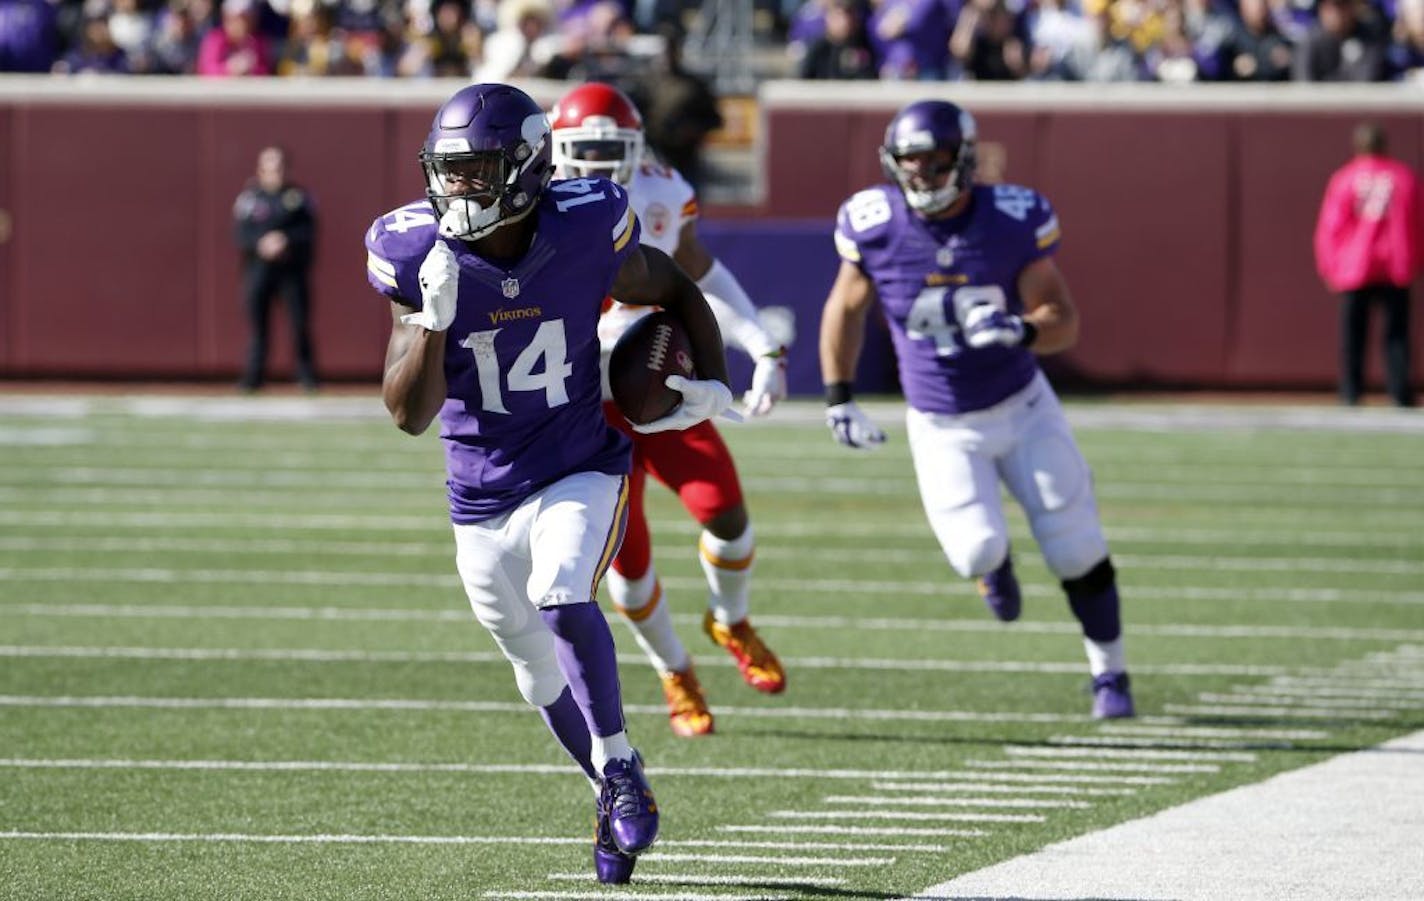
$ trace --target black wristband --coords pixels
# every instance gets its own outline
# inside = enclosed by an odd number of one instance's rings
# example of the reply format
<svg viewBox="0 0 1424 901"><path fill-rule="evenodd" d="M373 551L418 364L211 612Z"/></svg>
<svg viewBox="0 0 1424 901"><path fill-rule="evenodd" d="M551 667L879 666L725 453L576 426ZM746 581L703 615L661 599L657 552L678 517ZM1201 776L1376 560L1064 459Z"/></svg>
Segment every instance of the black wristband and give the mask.
<svg viewBox="0 0 1424 901"><path fill-rule="evenodd" d="M825 397L827 406L833 406L849 402L852 398L852 383L848 381L839 381L825 385Z"/></svg>
<svg viewBox="0 0 1424 901"><path fill-rule="evenodd" d="M1029 320L1021 318L1023 333L1020 345L1025 348L1030 348L1038 336L1039 331L1036 325Z"/></svg>

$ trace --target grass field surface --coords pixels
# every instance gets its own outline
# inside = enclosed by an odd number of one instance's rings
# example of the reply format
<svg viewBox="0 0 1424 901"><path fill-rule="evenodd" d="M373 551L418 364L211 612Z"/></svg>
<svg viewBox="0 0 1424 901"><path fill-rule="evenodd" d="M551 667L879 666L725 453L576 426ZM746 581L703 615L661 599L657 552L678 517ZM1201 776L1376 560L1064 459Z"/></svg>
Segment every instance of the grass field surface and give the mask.
<svg viewBox="0 0 1424 901"><path fill-rule="evenodd" d="M650 494L658 570L717 717L716 735L689 741L670 734L656 679L622 624L615 622L632 738L644 753L663 814L662 837L626 888L597 886L591 871L592 800L584 782L517 694L508 666L471 616L454 572L438 439L409 439L392 427L372 398L0 397L0 899L211 899L700 898L892 899L1062 840L1424 728L1424 426L1402 413L1070 404L1118 566L1138 719L1094 724L1079 632L1014 508L1010 521L1026 607L1023 621L1005 627L946 566L920 511L901 423L892 406L871 406L892 437L883 453L853 454L833 444L810 404L757 424L722 428L737 458L759 539L752 619L786 665L790 687L781 697L758 696L698 630L705 595L692 524L665 491Z"/></svg>

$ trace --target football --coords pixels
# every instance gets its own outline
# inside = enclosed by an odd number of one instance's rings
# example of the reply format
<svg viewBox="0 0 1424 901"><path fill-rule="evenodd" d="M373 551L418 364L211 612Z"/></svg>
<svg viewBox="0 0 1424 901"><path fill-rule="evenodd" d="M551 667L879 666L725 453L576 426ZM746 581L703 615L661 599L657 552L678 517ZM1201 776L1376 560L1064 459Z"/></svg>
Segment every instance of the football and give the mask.
<svg viewBox="0 0 1424 901"><path fill-rule="evenodd" d="M681 393L665 386L668 375L677 374L691 379L696 377L689 338L680 321L669 312L659 310L637 319L618 340L611 353L609 364L609 387L615 404L630 423L645 424L671 413L682 400Z"/></svg>

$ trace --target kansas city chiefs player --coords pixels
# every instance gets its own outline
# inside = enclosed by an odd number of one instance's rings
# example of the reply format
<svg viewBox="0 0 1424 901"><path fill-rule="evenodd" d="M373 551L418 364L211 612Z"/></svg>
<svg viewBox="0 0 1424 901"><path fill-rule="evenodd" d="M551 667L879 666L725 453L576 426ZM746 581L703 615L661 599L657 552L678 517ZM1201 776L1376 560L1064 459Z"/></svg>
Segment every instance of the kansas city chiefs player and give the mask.
<svg viewBox="0 0 1424 901"><path fill-rule="evenodd" d="M760 692L781 693L786 682L782 666L749 623L748 608L755 542L732 457L714 426L706 421L686 430L636 434L608 400L605 371L605 415L633 440L628 521L624 542L606 579L614 603L661 677L672 729L678 736L691 737L713 732L713 721L686 648L675 633L651 557L651 540L642 501L648 473L677 493L688 512L702 527L698 550L710 590L703 631L733 657L746 683ZM761 327L755 307L732 273L705 248L696 235L697 201L694 190L680 174L645 154L642 118L629 98L611 85L589 82L565 94L550 113L555 164L561 177L603 176L626 188L642 227L642 241L670 255L703 291L726 338L756 360L751 389L743 396L746 414L763 416L786 396L785 349ZM605 359L619 336L646 310L610 301L598 328Z"/></svg>

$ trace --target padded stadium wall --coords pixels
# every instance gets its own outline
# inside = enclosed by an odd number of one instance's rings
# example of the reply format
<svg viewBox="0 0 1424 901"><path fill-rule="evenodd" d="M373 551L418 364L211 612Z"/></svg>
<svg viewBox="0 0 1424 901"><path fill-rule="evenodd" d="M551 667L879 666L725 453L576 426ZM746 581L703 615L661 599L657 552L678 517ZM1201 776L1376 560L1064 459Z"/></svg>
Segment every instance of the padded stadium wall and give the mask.
<svg viewBox="0 0 1424 901"><path fill-rule="evenodd" d="M1080 345L1051 364L1055 376L1082 386L1324 389L1335 384L1338 304L1314 276L1310 232L1328 173L1348 158L1350 129L1367 115L1387 125L1395 154L1419 168L1424 161L1424 94L1403 86L1236 86L927 85L772 82L762 85L751 153L760 200L748 205L705 204L703 238L741 278L754 299L794 320L799 339L790 366L794 392L819 393L815 342L820 306L838 265L828 233L837 204L851 193L881 179L875 149L893 109L916 98L940 96L968 105L980 119L982 175L1036 186L1056 204L1065 232L1059 257L1085 321ZM378 379L390 317L388 305L365 284L362 233L374 216L421 194L416 154L435 108L461 82L139 79L0 78L0 378L229 379L237 374L247 336L238 290L238 261L231 238L231 207L262 145L276 142L290 150L292 175L315 195L320 221L314 288L314 328L322 374L331 379ZM860 375L864 390L894 390L884 324L873 323ZM284 320L274 316L274 365L278 374L291 371ZM533 81L522 86L548 104L568 85ZM1371 337L1370 377L1380 380L1377 339ZM1424 371L1424 352L1415 329L1415 376Z"/></svg>

